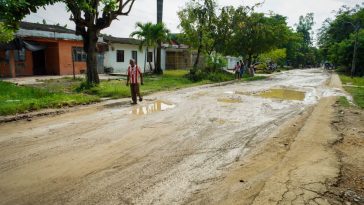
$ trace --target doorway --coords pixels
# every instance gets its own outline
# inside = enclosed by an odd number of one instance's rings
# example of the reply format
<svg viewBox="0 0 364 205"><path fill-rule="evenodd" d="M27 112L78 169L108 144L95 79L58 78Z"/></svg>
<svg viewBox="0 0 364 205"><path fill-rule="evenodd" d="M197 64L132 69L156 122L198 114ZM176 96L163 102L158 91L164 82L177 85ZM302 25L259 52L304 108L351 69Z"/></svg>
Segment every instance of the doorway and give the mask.
<svg viewBox="0 0 364 205"><path fill-rule="evenodd" d="M32 53L33 59L33 74L36 75L46 75L45 59L45 54L44 50L39 50L41 51L36 51Z"/></svg>
<svg viewBox="0 0 364 205"><path fill-rule="evenodd" d="M132 51L132 59L134 59L136 64L137 66L138 64L138 57L137 59L138 55L137 51Z"/></svg>

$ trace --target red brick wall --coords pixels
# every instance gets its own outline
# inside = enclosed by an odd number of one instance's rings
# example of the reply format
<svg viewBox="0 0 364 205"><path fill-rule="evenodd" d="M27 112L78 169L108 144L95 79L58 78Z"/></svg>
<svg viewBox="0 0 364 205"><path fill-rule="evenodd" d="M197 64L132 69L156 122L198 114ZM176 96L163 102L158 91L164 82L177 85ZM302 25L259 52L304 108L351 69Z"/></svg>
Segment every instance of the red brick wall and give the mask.
<svg viewBox="0 0 364 205"><path fill-rule="evenodd" d="M33 75L33 65L32 52L30 51L26 51L26 53L25 62L15 62L16 75L19 76L28 76ZM11 77L11 74L9 65L5 60L5 51L0 51L0 77Z"/></svg>

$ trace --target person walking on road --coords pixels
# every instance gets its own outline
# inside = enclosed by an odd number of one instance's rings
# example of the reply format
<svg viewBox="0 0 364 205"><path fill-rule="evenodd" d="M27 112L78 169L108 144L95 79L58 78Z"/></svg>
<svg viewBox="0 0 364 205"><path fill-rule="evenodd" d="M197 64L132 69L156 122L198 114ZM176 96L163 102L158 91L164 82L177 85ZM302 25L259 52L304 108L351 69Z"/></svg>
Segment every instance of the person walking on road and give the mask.
<svg viewBox="0 0 364 205"><path fill-rule="evenodd" d="M244 74L245 66L245 64L243 60L240 60L240 77L242 78Z"/></svg>
<svg viewBox="0 0 364 205"><path fill-rule="evenodd" d="M129 86L129 82L130 82L130 86L132 101L133 101L132 104L137 104L137 95L139 98L140 103L143 99L140 93L139 85L138 81L138 77L140 77L140 82L142 86L143 84L143 75L139 66L137 66L134 59L131 59L130 62L127 73L127 79L126 86Z"/></svg>
<svg viewBox="0 0 364 205"><path fill-rule="evenodd" d="M234 69L235 71L235 78L239 80L241 79L240 68L241 68L240 65L239 61L238 61Z"/></svg>

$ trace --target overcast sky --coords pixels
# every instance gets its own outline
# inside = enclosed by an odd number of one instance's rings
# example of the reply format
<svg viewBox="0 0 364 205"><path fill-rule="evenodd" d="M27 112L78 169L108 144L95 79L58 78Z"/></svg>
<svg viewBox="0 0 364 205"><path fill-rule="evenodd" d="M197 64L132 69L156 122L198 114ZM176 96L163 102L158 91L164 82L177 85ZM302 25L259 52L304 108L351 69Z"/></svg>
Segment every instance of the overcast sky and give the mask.
<svg viewBox="0 0 364 205"><path fill-rule="evenodd" d="M265 4L257 9L258 11L265 12L271 11L288 17L288 24L293 27L295 23L297 23L300 15L305 15L306 13L313 12L315 19L315 31L320 27L325 19L333 16L332 10L338 10L343 5L353 6L362 2L362 0L265 0ZM142 22L156 22L156 0L136 0L133 8L129 16L120 16L119 20L115 20L110 27L102 31L102 33L106 33L118 37L128 37L131 32L135 30L135 23L139 21ZM59 23L62 25L68 24L68 28L74 29L74 23L70 22L69 19L70 14L66 12L65 5L57 2L57 4L41 9L36 13L29 15L25 18L25 21L34 22L41 22L44 18L48 24L55 24ZM179 20L176 13L182 8L188 0L164 0L164 21L169 29L173 32L179 32L178 26ZM217 0L220 7L230 5L236 6L243 5L252 5L263 0Z"/></svg>

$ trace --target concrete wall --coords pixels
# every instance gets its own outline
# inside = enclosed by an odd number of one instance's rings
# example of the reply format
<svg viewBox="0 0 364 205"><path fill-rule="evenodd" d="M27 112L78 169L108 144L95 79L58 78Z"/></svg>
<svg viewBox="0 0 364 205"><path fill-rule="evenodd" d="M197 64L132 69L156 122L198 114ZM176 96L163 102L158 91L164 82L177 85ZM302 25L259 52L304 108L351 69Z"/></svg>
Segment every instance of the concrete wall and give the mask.
<svg viewBox="0 0 364 205"><path fill-rule="evenodd" d="M83 42L81 41L72 41L60 40L58 43L59 60L59 64L60 70L59 75L72 75L73 73L72 51L72 47L83 47ZM75 70L76 75L81 73L81 71L86 71L87 65L86 67L86 62L74 62Z"/></svg>
<svg viewBox="0 0 364 205"><path fill-rule="evenodd" d="M110 45L109 44L109 49L106 53L105 51L104 62L104 67L109 67L113 68L115 74L116 73L121 73L125 74L129 65L129 61L132 57L132 51L137 51L137 63L140 67L143 73L144 72L145 54L146 48L144 47L141 52L138 45L122 44L114 43ZM117 62L117 50L124 50L124 62ZM164 71L165 68L166 56L165 51L166 50L162 49L161 60L161 66ZM155 53L153 48L149 48L149 52ZM147 70L148 72L149 68L148 62L146 65L146 72ZM154 67L154 59L152 59L153 69Z"/></svg>

